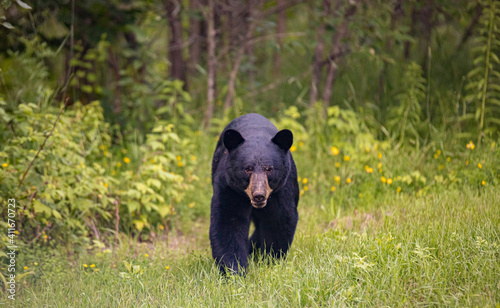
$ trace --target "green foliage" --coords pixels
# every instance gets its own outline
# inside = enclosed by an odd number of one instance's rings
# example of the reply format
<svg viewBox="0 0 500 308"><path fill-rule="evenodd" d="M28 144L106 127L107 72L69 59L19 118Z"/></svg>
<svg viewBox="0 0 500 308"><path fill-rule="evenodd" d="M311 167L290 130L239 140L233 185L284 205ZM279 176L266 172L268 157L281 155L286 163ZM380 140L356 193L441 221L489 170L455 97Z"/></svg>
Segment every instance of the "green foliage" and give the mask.
<svg viewBox="0 0 500 308"><path fill-rule="evenodd" d="M21 238L27 242L38 241L42 245L50 240L56 243L87 243L90 232L98 239L103 230L114 227L118 212L121 217L120 229L129 232L130 222L139 233L146 226L149 230L160 225L165 228L167 222L166 218L176 214L176 205L184 200L185 192L193 189L192 183L198 179L193 173L193 156L187 154L190 150L189 141L181 140L174 130L174 125L165 121L159 121L151 133L147 135L145 143L139 146L137 153L129 159L126 149L111 148L110 126L104 121L102 106L96 101L84 106L78 103L64 111L57 120L59 109L47 108L43 113L36 104L22 104L11 113L0 107L1 119L9 124L10 130L2 131L2 139L9 141L0 148L0 156L3 166L0 170L0 189L3 193L0 202L4 203L9 198L14 198L27 205L19 210L19 219L22 231ZM47 142L36 158L34 157L47 138ZM18 186L26 171L27 175L22 185ZM178 144L177 152L173 152L173 143ZM56 121L56 126L52 135L48 135Z"/></svg>
<svg viewBox="0 0 500 308"><path fill-rule="evenodd" d="M500 60L498 55L500 52L500 4L496 1L486 0L479 3L483 8L483 13L480 20L479 36L475 40L475 46L471 51L474 57L474 68L467 74L468 82L465 88L469 93L464 99L467 105L472 105L466 109L470 112L470 116L464 116L463 119L469 119L473 116L481 132L485 127L497 132L500 127Z"/></svg>
<svg viewBox="0 0 500 308"><path fill-rule="evenodd" d="M391 129L392 133L394 139L398 139L398 148L406 140L404 135L408 134L413 138L408 141L416 146L418 151L420 143L422 127L423 122L421 118L422 107L421 106L425 97L425 80L422 76L423 72L421 67L416 62L411 62L408 66L405 72L403 82L403 92L397 95L396 100L400 103L391 110L388 124Z"/></svg>

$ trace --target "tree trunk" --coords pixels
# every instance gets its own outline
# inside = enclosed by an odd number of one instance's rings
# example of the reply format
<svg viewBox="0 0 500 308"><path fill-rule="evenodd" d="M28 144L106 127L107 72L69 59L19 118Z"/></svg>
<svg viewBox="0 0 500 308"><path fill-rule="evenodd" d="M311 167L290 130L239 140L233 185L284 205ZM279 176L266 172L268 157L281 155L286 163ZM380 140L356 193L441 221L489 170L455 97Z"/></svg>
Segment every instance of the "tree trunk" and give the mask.
<svg viewBox="0 0 500 308"><path fill-rule="evenodd" d="M313 107L316 102L318 98L319 89L319 85L321 78L321 72L323 56L324 48L324 43L323 36L325 32L326 26L323 21L319 27L318 27L316 35L317 37L317 43L315 48L313 64L313 71L312 69L310 92L309 107ZM326 16L330 15L331 0L324 0L323 3L324 15Z"/></svg>
<svg viewBox="0 0 500 308"><path fill-rule="evenodd" d="M116 115L117 114L121 113L122 109L121 93L120 78L121 80L119 62L117 57L112 48L110 47L108 48L109 60L110 64L113 75L115 89L114 96L114 102L113 111Z"/></svg>
<svg viewBox="0 0 500 308"><path fill-rule="evenodd" d="M182 8L180 0L165 0L165 8L167 15L168 22L171 30L171 38L169 42L168 49L168 58L170 63L171 73L171 78L178 79L184 82L184 89L187 89L186 70L186 64L183 58L182 53L183 44L182 33L182 26L180 18L180 15Z"/></svg>
<svg viewBox="0 0 500 308"><path fill-rule="evenodd" d="M199 17L191 17L189 20L189 43L190 41L189 50L189 70L192 74L195 70L195 68L199 61L201 49L201 42L200 44L201 39L200 35L201 29L201 21ZM189 9L192 16L200 10L200 6L198 0L189 0Z"/></svg>
<svg viewBox="0 0 500 308"><path fill-rule="evenodd" d="M330 102L334 82L336 78L337 72L338 67L336 63L337 59L342 55L342 48L341 44L343 39L348 35L348 29L351 18L356 12L357 8L357 4L356 1L352 1L349 6L346 10L344 14L342 23L335 32L332 38L332 55L330 58L327 77L325 81L322 100L323 100L323 107L325 115Z"/></svg>
<svg viewBox="0 0 500 308"><path fill-rule="evenodd" d="M416 31L416 27L417 17L416 8L414 7L412 7L411 12L411 20L410 31L409 33L411 37L415 37ZM410 54L411 42L408 40L406 40L404 44L404 59L407 60L409 59Z"/></svg>
<svg viewBox="0 0 500 308"><path fill-rule="evenodd" d="M228 92L225 100L224 107L225 112L231 105L234 95L235 89L235 84L238 71L245 52L249 45L248 42L250 41L256 22L254 18L255 16L255 9L259 4L260 0L249 0L248 4L249 6L249 15L247 29L244 40L242 44L237 53L233 67L230 74L230 78L228 84Z"/></svg>
<svg viewBox="0 0 500 308"><path fill-rule="evenodd" d="M215 93L216 84L215 79L216 66L215 47L216 49L215 34L216 36L214 21L214 0L208 0L208 5L206 14L205 18L207 21L208 32L207 35L208 54L207 85L207 107L205 111L204 119L203 124L205 128L209 127L211 119L212 118L214 109Z"/></svg>
<svg viewBox="0 0 500 308"><path fill-rule="evenodd" d="M286 17L285 10L278 11L277 22L277 27L276 31L278 35L277 36L276 41L279 47L279 50L275 51L274 54L273 69L273 73L274 77L278 77L281 70L281 65L282 60L281 53L283 49L283 44L281 34L285 33L286 29ZM285 0L277 0L277 6L282 7L285 2Z"/></svg>

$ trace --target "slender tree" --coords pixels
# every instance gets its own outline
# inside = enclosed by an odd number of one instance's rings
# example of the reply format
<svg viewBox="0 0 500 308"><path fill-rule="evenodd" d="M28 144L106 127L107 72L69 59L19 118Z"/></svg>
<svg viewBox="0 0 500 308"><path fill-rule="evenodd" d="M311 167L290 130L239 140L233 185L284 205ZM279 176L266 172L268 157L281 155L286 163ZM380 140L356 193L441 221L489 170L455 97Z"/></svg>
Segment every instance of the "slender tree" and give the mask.
<svg viewBox="0 0 500 308"><path fill-rule="evenodd" d="M203 120L204 127L208 127L210 125L210 121L213 115L214 107L215 96L216 82L215 78L216 72L216 66L217 62L215 54L216 44L216 35L214 19L214 0L208 0L208 5L204 10L205 18L207 22L208 33L207 34L207 51L208 55L207 84L207 105L205 110L204 121Z"/></svg>
<svg viewBox="0 0 500 308"><path fill-rule="evenodd" d="M353 16L357 10L357 2L353 0L354 1L349 2L349 6L346 10L344 14L343 19L340 25L336 30L332 37L332 51L330 57L327 59L328 63L328 67L327 74L323 91L322 99L325 114L331 98L333 85L337 75L338 66L336 62L344 53L341 46L342 42L348 35L348 28Z"/></svg>
<svg viewBox="0 0 500 308"><path fill-rule="evenodd" d="M183 57L182 52L184 45L182 34L183 31L181 21L182 4L181 4L180 0L165 0L165 8L170 29L171 36L168 45L168 57L170 64L170 76L175 79L178 79L184 82L184 88L187 89L186 68L186 64Z"/></svg>

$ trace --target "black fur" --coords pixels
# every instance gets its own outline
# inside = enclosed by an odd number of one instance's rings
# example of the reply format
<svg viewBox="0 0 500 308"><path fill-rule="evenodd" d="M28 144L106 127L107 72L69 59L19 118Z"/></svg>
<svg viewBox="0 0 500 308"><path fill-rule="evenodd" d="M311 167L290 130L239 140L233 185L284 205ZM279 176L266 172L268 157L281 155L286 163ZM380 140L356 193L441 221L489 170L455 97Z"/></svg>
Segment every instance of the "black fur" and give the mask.
<svg viewBox="0 0 500 308"><path fill-rule="evenodd" d="M293 240L298 218L297 208L299 197L299 190L296 167L289 149L293 142L293 134L288 130L279 131L267 118L257 114L249 114L233 119L222 132L213 157L212 172L213 195L211 205L210 238L213 256L224 274L226 268L238 273L246 269L248 255L258 248L263 254L278 257L285 256ZM245 191L249 184L250 176L248 167L255 172L266 172L269 186L273 190L264 208L258 209L253 207ZM248 236L250 224L253 219L256 228L249 240Z"/></svg>

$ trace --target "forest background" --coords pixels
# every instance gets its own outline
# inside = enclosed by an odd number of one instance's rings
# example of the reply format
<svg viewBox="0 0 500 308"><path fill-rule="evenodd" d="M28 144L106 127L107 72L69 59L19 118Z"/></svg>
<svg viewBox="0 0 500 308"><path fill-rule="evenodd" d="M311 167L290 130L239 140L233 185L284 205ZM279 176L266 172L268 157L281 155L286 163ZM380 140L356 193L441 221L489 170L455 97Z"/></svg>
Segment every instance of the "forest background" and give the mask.
<svg viewBox="0 0 500 308"><path fill-rule="evenodd" d="M45 281L49 274L82 264L82 259L96 258L120 271L135 275L130 257L137 261L151 246L165 254L193 249L207 249L211 191L210 176L211 157L220 132L231 119L252 111L270 118L278 127L294 131L293 153L298 167L301 192L299 233L350 232L357 220L360 234L370 224L384 220L380 210L388 205L402 210L412 200L465 193L485 201L491 227L487 244L499 243L499 212L500 152L498 148L500 125L500 3L492 0L364 1L246 0L38 1L2 0L0 10L0 199L2 205L2 260L6 267L9 242L14 239L19 247L19 281L34 288L36 281ZM481 293L488 304L498 303L498 246L489 246L494 252L484 269L491 271L491 288ZM13 199L16 204L14 234L8 232L9 203ZM350 294L339 297L351 303L361 303ZM120 247L133 251L119 255ZM53 257L38 261L45 254Z"/></svg>

